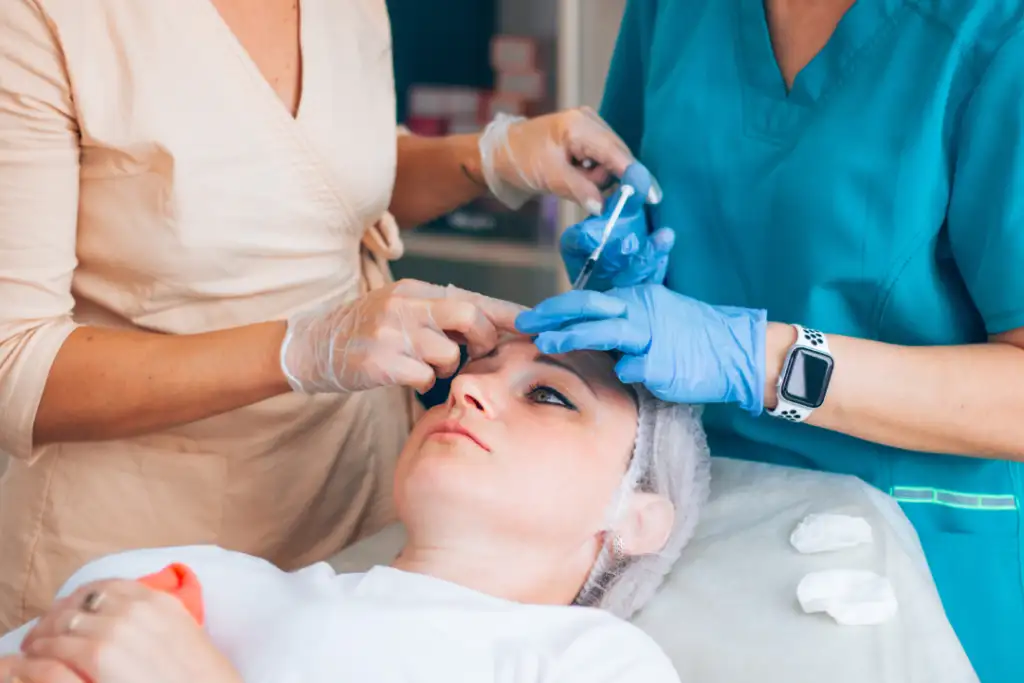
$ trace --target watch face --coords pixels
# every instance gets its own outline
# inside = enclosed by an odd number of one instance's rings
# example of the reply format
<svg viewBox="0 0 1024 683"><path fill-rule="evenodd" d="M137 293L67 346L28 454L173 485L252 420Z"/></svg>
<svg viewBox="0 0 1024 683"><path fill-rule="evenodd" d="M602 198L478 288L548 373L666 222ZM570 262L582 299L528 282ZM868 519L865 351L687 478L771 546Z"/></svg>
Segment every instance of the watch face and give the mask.
<svg viewBox="0 0 1024 683"><path fill-rule="evenodd" d="M784 399L792 403L812 409L822 405L833 368L833 359L827 355L804 348L796 348L793 353L782 384L781 393Z"/></svg>

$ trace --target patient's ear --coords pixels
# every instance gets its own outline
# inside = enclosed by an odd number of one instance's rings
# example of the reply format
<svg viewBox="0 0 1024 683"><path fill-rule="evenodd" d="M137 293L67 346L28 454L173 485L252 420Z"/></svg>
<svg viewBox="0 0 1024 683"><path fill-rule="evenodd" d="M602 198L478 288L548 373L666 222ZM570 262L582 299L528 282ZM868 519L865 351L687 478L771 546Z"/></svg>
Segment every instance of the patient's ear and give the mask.
<svg viewBox="0 0 1024 683"><path fill-rule="evenodd" d="M667 498L653 493L635 492L631 498L628 510L614 530L620 540L622 552L628 556L635 556L656 553L664 547L671 533L675 519L675 510L673 505Z"/></svg>

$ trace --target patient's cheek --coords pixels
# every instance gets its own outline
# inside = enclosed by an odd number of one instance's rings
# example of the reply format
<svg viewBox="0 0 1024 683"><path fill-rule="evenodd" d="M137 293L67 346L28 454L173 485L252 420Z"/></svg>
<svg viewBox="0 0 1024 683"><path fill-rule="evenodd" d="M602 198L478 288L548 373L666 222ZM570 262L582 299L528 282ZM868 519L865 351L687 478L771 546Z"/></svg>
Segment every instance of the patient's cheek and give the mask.
<svg viewBox="0 0 1024 683"><path fill-rule="evenodd" d="M632 457L638 429L638 415L636 409L631 405L617 405L611 410L606 409L597 422L599 427L595 433L597 441L609 452L627 459Z"/></svg>

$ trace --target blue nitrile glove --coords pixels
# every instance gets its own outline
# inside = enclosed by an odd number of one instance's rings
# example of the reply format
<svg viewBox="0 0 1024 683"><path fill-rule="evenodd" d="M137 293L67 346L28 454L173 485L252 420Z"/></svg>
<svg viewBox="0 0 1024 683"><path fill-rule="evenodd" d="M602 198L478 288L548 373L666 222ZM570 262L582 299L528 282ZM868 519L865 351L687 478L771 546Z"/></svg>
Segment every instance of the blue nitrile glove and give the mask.
<svg viewBox="0 0 1024 683"><path fill-rule="evenodd" d="M763 411L765 380L766 311L761 310L709 305L674 292L661 285L641 285L611 290L605 294L589 291L570 291L546 300L533 309L519 314L516 325L520 332L537 336L535 344L542 353L553 354L585 349L618 352L624 354L614 369L623 383L642 383L655 396L666 401L691 404L736 403L755 416Z"/></svg>
<svg viewBox="0 0 1024 683"><path fill-rule="evenodd" d="M606 246L591 275L586 288L598 291L647 283L660 283L664 280L670 252L674 244L675 234L670 228L662 228L650 235L645 206L649 199L653 181L648 170L638 162L629 166L621 179L620 188L606 202L601 216L594 216L568 228L563 234L560 243L560 250L571 282L575 281L586 260L597 247L604 229L620 198L622 185L631 185L637 192L628 199Z"/></svg>

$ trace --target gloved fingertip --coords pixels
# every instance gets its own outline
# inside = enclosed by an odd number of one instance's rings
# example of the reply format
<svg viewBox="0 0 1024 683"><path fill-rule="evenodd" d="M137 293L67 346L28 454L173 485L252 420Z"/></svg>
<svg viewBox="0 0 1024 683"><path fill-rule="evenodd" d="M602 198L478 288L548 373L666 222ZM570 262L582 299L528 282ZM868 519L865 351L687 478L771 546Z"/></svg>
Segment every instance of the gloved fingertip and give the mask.
<svg viewBox="0 0 1024 683"><path fill-rule="evenodd" d="M602 204L599 200L591 198L584 201L584 208L593 216L601 216L603 209Z"/></svg>
<svg viewBox="0 0 1024 683"><path fill-rule="evenodd" d="M656 179L652 175L651 180L651 186L647 195L647 200L649 204L654 205L660 204L663 198L663 193L659 184Z"/></svg>
<svg viewBox="0 0 1024 683"><path fill-rule="evenodd" d="M517 331L523 334L533 334L540 331L542 320L534 311L529 310L521 313L515 318L515 327Z"/></svg>
<svg viewBox="0 0 1024 683"><path fill-rule="evenodd" d="M631 233L623 240L622 239L620 251L622 255L630 255L635 253L639 250L640 246L639 240L635 234Z"/></svg>
<svg viewBox="0 0 1024 683"><path fill-rule="evenodd" d="M615 366L616 373L621 382L625 384L634 384L641 383L644 378L644 361L643 357L635 356L625 356Z"/></svg>
<svg viewBox="0 0 1024 683"><path fill-rule="evenodd" d="M621 179L621 183L632 187L637 192L627 202L627 207L632 211L639 211L648 200L652 185L652 178L650 173L646 167L638 161L634 161L626 170Z"/></svg>
<svg viewBox="0 0 1024 683"><path fill-rule="evenodd" d="M547 355L552 355L560 353L559 346L557 342L557 337L553 338L550 334L542 333L537 336L534 340L534 344L541 353Z"/></svg>
<svg viewBox="0 0 1024 683"><path fill-rule="evenodd" d="M663 253L671 250L674 245L676 237L674 229L666 227L658 230L652 235L652 240L655 244L656 250Z"/></svg>
<svg viewBox="0 0 1024 683"><path fill-rule="evenodd" d="M564 354L588 348L586 341L581 335L572 330L559 330L544 333L537 336L535 340L535 345L543 354L548 355Z"/></svg>

